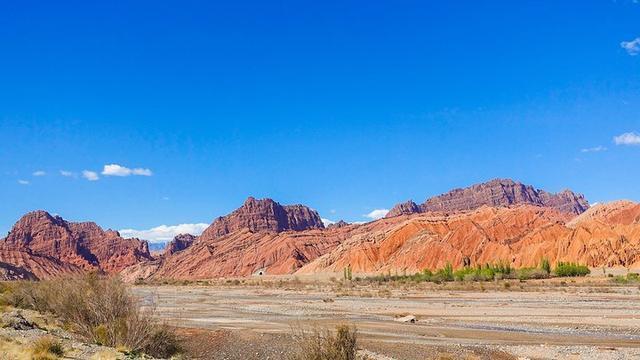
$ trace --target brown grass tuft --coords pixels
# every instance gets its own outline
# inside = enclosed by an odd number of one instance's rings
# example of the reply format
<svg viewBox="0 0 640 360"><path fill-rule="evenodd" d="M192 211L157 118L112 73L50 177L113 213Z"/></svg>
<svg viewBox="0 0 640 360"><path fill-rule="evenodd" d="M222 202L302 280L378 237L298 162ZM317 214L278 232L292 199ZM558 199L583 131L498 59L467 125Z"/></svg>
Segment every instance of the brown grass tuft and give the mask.
<svg viewBox="0 0 640 360"><path fill-rule="evenodd" d="M64 355L64 350L62 344L57 340L52 337L47 336L36 339L31 347L32 357L35 360L43 360L56 359Z"/></svg>
<svg viewBox="0 0 640 360"><path fill-rule="evenodd" d="M299 351L289 359L294 360L352 360L356 359L357 343L357 328L346 325L341 325L337 327L335 332L316 329L308 331L302 330L294 331L294 337L298 345Z"/></svg>

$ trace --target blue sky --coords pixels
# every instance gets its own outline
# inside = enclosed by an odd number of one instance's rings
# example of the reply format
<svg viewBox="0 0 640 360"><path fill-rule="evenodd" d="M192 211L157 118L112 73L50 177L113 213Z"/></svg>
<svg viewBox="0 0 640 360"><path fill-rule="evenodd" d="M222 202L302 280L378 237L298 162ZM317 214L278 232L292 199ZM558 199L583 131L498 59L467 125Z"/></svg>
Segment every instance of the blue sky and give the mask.
<svg viewBox="0 0 640 360"><path fill-rule="evenodd" d="M361 2L327 1L142 2L2 2L0 25L0 231L6 232L24 212L42 208L71 220L93 220L107 228L143 230L165 225L208 223L239 206L247 196L270 197L284 204L304 203L318 210L324 219L364 221L368 213L410 198L420 201L453 188L505 176L555 192L567 188L584 193L592 203L624 198L640 201L640 54L640 3L620 1Z"/></svg>

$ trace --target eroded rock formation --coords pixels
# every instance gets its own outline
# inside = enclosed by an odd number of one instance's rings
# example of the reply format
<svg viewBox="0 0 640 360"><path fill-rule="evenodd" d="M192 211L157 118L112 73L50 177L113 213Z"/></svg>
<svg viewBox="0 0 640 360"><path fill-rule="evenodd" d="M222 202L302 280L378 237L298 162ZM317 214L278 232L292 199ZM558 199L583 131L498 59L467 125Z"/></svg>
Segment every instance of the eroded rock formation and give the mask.
<svg viewBox="0 0 640 360"><path fill-rule="evenodd" d="M123 239L118 232L110 230L105 231L93 222L72 223L66 221L58 216L53 216L44 211L34 211L23 216L13 227L5 239L0 242L0 261L19 266L34 273L39 278L52 276L66 272L77 272L83 270L100 270L109 273L117 272L126 267L151 258L148 248L147 242L136 239Z"/></svg>
<svg viewBox="0 0 640 360"><path fill-rule="evenodd" d="M201 236L202 239L208 240L229 234L242 229L247 229L252 232L259 232L264 231L279 232L288 230L299 231L313 229L322 229L324 226L320 217L316 211L302 205L295 205L283 206L276 202L270 199L263 199L259 200L249 196L242 206L226 216L217 218L210 227L205 230Z"/></svg>
<svg viewBox="0 0 640 360"><path fill-rule="evenodd" d="M386 215L385 217L393 217L397 216L414 214L422 212L421 208L416 203L410 200L409 201L395 205Z"/></svg>
<svg viewBox="0 0 640 360"><path fill-rule="evenodd" d="M175 236L173 240L166 245L164 253L165 256L168 256L178 252L186 249L193 244L197 237L190 234L180 234Z"/></svg>

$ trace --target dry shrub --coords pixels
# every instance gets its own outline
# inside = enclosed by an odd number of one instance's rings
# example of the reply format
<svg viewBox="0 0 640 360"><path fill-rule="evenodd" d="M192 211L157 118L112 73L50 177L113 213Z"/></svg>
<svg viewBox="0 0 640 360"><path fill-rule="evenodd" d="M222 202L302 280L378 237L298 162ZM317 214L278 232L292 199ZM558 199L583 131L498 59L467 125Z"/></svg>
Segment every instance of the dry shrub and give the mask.
<svg viewBox="0 0 640 360"><path fill-rule="evenodd" d="M306 331L302 330L294 331L294 337L298 345L299 350L295 355L291 356L291 360L352 360L356 359L357 343L357 331L355 327L351 327L347 325L341 325L337 327L335 332L324 330L315 329Z"/></svg>
<svg viewBox="0 0 640 360"><path fill-rule="evenodd" d="M36 282L21 282L13 284L12 289L4 294L5 301L17 307L28 308L43 312L53 313L70 326L72 331L91 341L101 345L125 348L133 352L143 352L153 356L170 356L178 351L177 339L169 329L156 323L153 319L151 310L143 311L125 284L115 277L110 278L91 274L83 276Z"/></svg>
<svg viewBox="0 0 640 360"><path fill-rule="evenodd" d="M56 359L64 355L64 350L62 344L57 340L49 336L46 336L36 339L31 347L32 357L34 359L40 360L51 359Z"/></svg>

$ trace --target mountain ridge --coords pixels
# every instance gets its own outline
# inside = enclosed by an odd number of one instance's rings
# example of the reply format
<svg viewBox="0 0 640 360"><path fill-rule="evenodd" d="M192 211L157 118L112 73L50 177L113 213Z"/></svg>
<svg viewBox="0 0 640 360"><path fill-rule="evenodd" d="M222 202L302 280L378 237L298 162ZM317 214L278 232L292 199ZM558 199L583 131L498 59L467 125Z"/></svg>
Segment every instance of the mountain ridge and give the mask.
<svg viewBox="0 0 640 360"><path fill-rule="evenodd" d="M465 211L474 210L483 206L497 207L524 204L551 207L563 212L579 215L589 208L589 204L582 194L578 194L568 189L563 190L557 193L552 193L509 179L497 179L473 185L464 188L457 188L436 196L429 198L419 205L411 200L396 205L387 213L386 217L391 217L419 213L423 213L435 211L440 212Z"/></svg>

